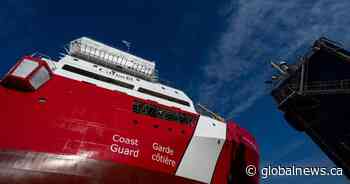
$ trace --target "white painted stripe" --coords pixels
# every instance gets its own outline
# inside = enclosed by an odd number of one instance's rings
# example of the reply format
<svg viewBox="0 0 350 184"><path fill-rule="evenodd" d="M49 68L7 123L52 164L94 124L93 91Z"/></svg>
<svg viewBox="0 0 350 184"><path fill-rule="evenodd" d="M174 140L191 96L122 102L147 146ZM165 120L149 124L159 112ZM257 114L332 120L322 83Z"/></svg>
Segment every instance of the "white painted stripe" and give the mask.
<svg viewBox="0 0 350 184"><path fill-rule="evenodd" d="M175 175L187 178L206 183L210 183L212 177L216 166L216 164L224 144L226 137L226 124L210 118L205 116L200 116L196 129L188 147L180 164Z"/></svg>

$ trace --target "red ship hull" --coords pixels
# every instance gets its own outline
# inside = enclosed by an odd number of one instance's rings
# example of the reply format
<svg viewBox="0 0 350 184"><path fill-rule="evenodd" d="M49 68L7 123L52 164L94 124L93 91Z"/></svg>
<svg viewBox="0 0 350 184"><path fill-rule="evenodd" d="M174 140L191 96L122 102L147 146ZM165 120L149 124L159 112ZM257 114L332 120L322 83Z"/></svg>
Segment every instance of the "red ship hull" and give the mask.
<svg viewBox="0 0 350 184"><path fill-rule="evenodd" d="M53 74L48 82L38 89L30 92L19 90L13 87L0 85L0 115L1 119L0 138L0 183L133 183L202 183L176 174L193 137L198 123L199 115L173 108L171 110L189 114L194 117L192 123L186 124L151 117L133 112L133 104L136 100L166 108L170 108L155 102L141 99L116 91L107 90L90 83L77 81ZM242 177L242 168L238 169L233 168L235 164L241 166L258 163L258 155L254 140L251 136L233 123L227 125L224 142L216 141L222 148L215 163L213 172L208 183L226 183L232 180L232 176L237 176L236 181L242 181L242 183L258 183L258 177ZM236 152L241 146L239 145L245 145L244 155L240 155ZM253 142L244 143L248 138ZM236 158L242 159L238 163ZM237 174L232 174L233 170Z"/></svg>
<svg viewBox="0 0 350 184"><path fill-rule="evenodd" d="M123 164L118 164L111 162L84 158L77 156L72 156L52 154L32 152L16 151L0 151L0 158L0 184L7 184L11 183L22 184L56 184L54 183L61 184L76 184L81 183L92 184L101 183L108 184L123 183L127 184L146 183L167 183L171 184L176 183L197 183L197 182L167 174L152 171Z"/></svg>

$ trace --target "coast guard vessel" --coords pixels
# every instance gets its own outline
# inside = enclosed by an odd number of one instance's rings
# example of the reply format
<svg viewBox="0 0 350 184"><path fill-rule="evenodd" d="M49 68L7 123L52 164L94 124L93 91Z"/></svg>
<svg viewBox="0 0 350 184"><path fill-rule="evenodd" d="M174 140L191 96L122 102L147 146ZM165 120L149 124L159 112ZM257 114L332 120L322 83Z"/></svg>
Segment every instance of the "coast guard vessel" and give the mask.
<svg viewBox="0 0 350 184"><path fill-rule="evenodd" d="M191 99L182 91L163 84L158 81L155 63L88 38L83 37L70 42L67 53L57 62L47 57L35 55L21 57L18 61L2 79L0 83L0 115L1 119L0 132L0 183L51 183L93 183L124 183L128 184L147 183L217 183L258 184L258 176L247 176L244 171L248 165L258 168L259 156L257 145L253 136L232 121L226 121L202 106L195 107Z"/></svg>

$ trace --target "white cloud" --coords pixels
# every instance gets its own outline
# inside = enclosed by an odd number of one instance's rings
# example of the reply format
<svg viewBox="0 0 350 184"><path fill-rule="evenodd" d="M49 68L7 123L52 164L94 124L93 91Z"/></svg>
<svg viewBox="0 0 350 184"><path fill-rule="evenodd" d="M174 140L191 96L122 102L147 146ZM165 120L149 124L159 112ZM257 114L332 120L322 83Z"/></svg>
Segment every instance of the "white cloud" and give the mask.
<svg viewBox="0 0 350 184"><path fill-rule="evenodd" d="M327 36L345 43L350 43L350 19L347 18L350 7L350 2L346 0L339 1L325 0L310 1L298 0L288 0L284 1L274 0L241 0L236 3L232 1L219 10L219 14L224 15L231 12L226 21L227 23L226 31L223 32L218 40L210 50L209 53L210 62L202 68L204 73L204 82L200 88L201 93L199 97L202 102L210 106L229 117L235 116L251 107L255 102L267 92L264 83L271 73L267 62L271 59L286 59L294 61L296 53L301 54L305 53L305 47L309 46L316 39L321 36Z"/></svg>

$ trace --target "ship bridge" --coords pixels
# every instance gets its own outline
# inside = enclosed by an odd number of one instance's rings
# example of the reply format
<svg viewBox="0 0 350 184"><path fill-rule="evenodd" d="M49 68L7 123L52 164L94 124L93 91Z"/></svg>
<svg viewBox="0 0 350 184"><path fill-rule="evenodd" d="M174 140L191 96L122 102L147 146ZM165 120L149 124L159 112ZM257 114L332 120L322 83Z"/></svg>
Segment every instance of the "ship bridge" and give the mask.
<svg viewBox="0 0 350 184"><path fill-rule="evenodd" d="M93 84L99 87L120 92L143 99L154 101L167 106L174 107L190 112L196 113L192 100L182 91L160 83L158 79L157 73L154 62L139 57L85 37L83 37L70 42L69 47L68 54L63 57L56 65L55 74L76 80Z"/></svg>

